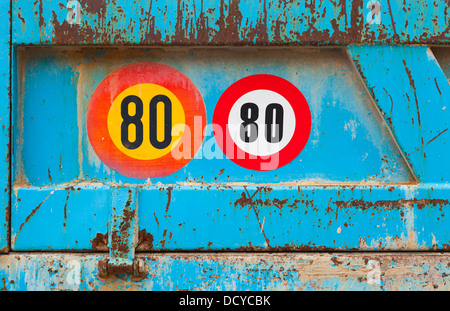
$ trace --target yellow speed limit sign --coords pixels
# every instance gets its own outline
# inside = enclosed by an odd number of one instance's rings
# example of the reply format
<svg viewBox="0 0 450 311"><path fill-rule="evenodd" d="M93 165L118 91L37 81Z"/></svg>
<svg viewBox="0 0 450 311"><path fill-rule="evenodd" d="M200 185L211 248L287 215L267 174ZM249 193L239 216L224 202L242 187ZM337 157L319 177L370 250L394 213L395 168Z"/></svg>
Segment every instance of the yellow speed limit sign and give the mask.
<svg viewBox="0 0 450 311"><path fill-rule="evenodd" d="M88 134L91 144L99 158L109 167L128 177L141 178L152 178L170 175L187 164L191 157L174 157L171 151L181 143L189 143L193 155L198 149L203 139L203 130L199 133L191 133L190 129L194 128L194 120L206 125L206 113L204 104L199 92L193 83L181 72L169 66L161 64L148 62L132 64L125 66L108 75L97 87L91 99L88 110L87 123Z"/></svg>

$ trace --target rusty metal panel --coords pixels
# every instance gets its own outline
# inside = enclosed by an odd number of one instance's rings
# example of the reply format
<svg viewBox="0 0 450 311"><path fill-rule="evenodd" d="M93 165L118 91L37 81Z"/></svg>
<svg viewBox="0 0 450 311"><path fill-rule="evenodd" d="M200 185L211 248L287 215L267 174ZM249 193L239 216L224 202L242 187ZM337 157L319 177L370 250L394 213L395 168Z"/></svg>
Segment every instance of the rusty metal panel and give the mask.
<svg viewBox="0 0 450 311"><path fill-rule="evenodd" d="M446 47L429 47L433 44L448 44L449 32L448 1L391 0L345 1L189 1L139 0L93 1L83 0L27 2L22 0L11 1L11 33L1 32L4 52L0 61L5 86L12 82L12 111L6 91L0 117L2 128L0 142L5 154L3 177L5 212L0 208L0 252L13 251L0 257L0 287L4 290L40 289L55 290L141 289L146 290L312 290L319 289L408 290L448 289L448 254L450 247L449 217L450 179L447 100L449 93L450 54ZM269 76L289 82L279 89L296 89L299 93L308 107L301 112L311 118L293 120L308 129L304 148L277 169L255 169L241 165L226 153L214 124L223 98L234 84L250 77ZM147 84L136 92L148 94L149 76L171 81L189 107L182 107L181 123L189 127L187 119L200 116L200 135L193 130L194 151L181 168L165 157L149 170L165 173L142 177L149 168L135 164L132 174L120 168L141 159L127 154L114 163L108 162L119 148L102 142L112 140L112 130L127 150L134 150L142 115L136 97L116 111L113 104L125 90L124 85ZM115 114L122 124L109 131L110 115ZM9 121L12 125L12 152L9 164ZM425 251L429 253L377 253L381 251ZM136 138L124 137L124 127L128 134L132 123ZM101 111L93 110L92 102L106 103ZM240 110L240 121L256 121L247 115ZM57 254L52 251L89 252L84 254ZM266 120L277 121L273 113L265 111ZM152 137L157 143L164 144L168 130L164 130L164 139ZM251 135L241 133L241 140L250 143ZM12 172L12 190L9 194L9 168ZM99 152L99 144L109 152L106 157ZM89 133L97 132L97 146ZM46 253L18 254L20 250ZM12 72L8 53L12 47ZM124 78L122 68L132 68ZM95 123L101 113L106 117Z"/></svg>
<svg viewBox="0 0 450 311"><path fill-rule="evenodd" d="M447 218L443 212L449 204L446 177L423 180L423 174L402 150L405 146L397 133L410 137L411 128L403 127L399 130L387 124L361 80L359 73L345 49L339 48L167 48L52 48L18 47L19 88L21 96L14 110L14 176L12 242L13 250L105 250L105 246L98 248L98 241L107 236L112 196L111 187L138 188L139 226L145 241L137 250L445 250L449 244ZM233 163L222 154L211 131L207 133L199 153L182 169L166 177L142 179L126 177L105 165L93 150L86 131L87 110L95 88L105 76L124 65L151 59L172 66L188 74L204 98L208 124L212 124L212 113L220 96L232 82L248 75L263 72L284 77L294 82L303 92L309 103L313 122L310 140L296 160L276 170L250 171ZM433 163L437 166L444 166L445 138L442 134L442 141ZM436 112L426 106L424 114L437 121ZM429 168L428 174L445 174L445 170ZM415 51L427 51L422 48L411 47Z"/></svg>
<svg viewBox="0 0 450 311"><path fill-rule="evenodd" d="M10 58L11 54L10 43L10 3L6 1L0 2L0 19L2 22L2 29L0 33L0 121L0 153L1 157L0 164L0 229L0 253L7 252L9 248L9 213L10 191L9 183L10 175L9 173L10 169L10 107Z"/></svg>
<svg viewBox="0 0 450 311"><path fill-rule="evenodd" d="M102 279L97 277L98 270L97 263L106 256L95 254L68 254L27 253L10 256L0 256L0 290L149 290L158 291L162 290L181 291L235 291L326 290L416 291L431 290L449 291L449 255L440 253L427 254L421 253L402 253L328 254L324 253L242 254L229 253L221 254L205 254L179 253L162 255L154 254L138 255L147 263L146 278L136 281L130 276ZM179 294L177 299L172 299L166 302L167 307L172 303L177 307L183 294Z"/></svg>
<svg viewBox="0 0 450 311"><path fill-rule="evenodd" d="M15 133L14 180L17 185L43 186L79 182L95 182L109 184L146 184L159 182L170 185L178 183L199 184L247 183L252 184L334 184L338 183L375 184L414 184L416 181L389 130L374 104L345 50L340 48L281 48L269 49L247 48L153 48L149 49L123 48L92 49L86 48L41 48L19 47L17 51L20 76L19 89L21 96L14 110ZM106 166L94 151L87 132L87 111L95 89L106 76L125 65L145 61L153 61L172 66L186 74L200 91L206 106L207 124L200 125L206 129L202 148L184 168L166 177L146 179L129 178ZM213 113L220 96L235 81L246 76L260 73L276 75L293 82L304 94L308 101L312 115L312 133L309 141L298 160L276 170L253 171L240 167L229 161L218 147L212 129Z"/></svg>
<svg viewBox="0 0 450 311"><path fill-rule="evenodd" d="M138 194L140 236L137 251L173 251L177 250L218 251L262 251L315 251L436 250L449 250L448 234L449 222L445 212L449 205L448 186L439 185L425 186L242 186L211 185L199 186L148 186L140 187ZM113 188L105 186L76 187L67 188L61 187L22 187L17 189L13 199L12 238L13 249L19 251L33 250L50 251L54 250L107 251L108 227Z"/></svg>
<svg viewBox="0 0 450 311"><path fill-rule="evenodd" d="M447 1L364 0L346 1L278 1L224 0L204 1L185 0L171 1L160 0L110 1L82 0L62 1L35 1L32 6L25 0L13 1L13 41L17 44L76 44L114 45L121 44L160 45L297 45L313 44L318 45L358 43L447 43L449 38L448 30L449 18L447 13L449 5Z"/></svg>

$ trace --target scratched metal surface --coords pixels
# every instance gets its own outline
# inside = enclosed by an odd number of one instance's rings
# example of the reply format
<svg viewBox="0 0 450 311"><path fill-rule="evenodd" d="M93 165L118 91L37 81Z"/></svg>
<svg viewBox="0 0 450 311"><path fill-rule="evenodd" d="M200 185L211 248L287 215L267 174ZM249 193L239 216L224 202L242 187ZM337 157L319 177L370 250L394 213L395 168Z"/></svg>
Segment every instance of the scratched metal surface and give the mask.
<svg viewBox="0 0 450 311"><path fill-rule="evenodd" d="M106 1L88 0L72 1L78 3L80 8L76 17L68 20L67 2L58 0L30 2L26 0L13 1L13 42L17 44L76 44L116 45L121 44L168 45L174 44L191 45L242 45L253 44L260 45L313 44L318 45L360 43L447 43L449 39L449 26L448 1L396 0L382 0L379 12L380 23L371 22L372 5L368 7L370 1L357 0L321 1L312 0L304 1L281 1L221 0L200 1L188 0L170 1L162 0Z"/></svg>
<svg viewBox="0 0 450 311"><path fill-rule="evenodd" d="M9 151L10 141L9 137L10 127L10 30L10 24L5 22L0 33L0 119L0 153L1 157L0 164L0 247L0 253L8 251L9 245L9 198L10 200L9 183L10 160ZM8 22L10 13L10 7L7 1L0 2L0 20Z"/></svg>
<svg viewBox="0 0 450 311"><path fill-rule="evenodd" d="M343 254L315 254L311 253L295 254L290 253L276 254L200 254L185 253L162 255L145 254L138 257L145 260L147 277L137 282L127 275L105 279L98 279L97 262L106 257L96 254L56 254L29 253L6 256L0 256L0 290L105 290L191 290L195 291L240 290L266 291L271 290L369 290L373 291L422 290L437 290L448 291L450 287L450 269L448 263L450 258L447 254L397 253Z"/></svg>

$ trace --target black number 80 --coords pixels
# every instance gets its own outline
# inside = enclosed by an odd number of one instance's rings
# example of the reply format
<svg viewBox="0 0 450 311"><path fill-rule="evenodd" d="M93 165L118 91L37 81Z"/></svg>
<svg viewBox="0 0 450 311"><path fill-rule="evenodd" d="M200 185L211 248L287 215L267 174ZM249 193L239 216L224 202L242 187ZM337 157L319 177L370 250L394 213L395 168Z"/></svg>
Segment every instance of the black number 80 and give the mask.
<svg viewBox="0 0 450 311"><path fill-rule="evenodd" d="M172 138L172 103L168 97L164 95L156 95L151 99L149 108L149 136L151 145L155 148L160 149L164 149L170 145ZM142 145L143 139L143 124L141 120L143 115L143 102L138 96L130 95L123 99L121 106L121 115L123 119L121 126L121 141L124 147L128 149L137 149ZM164 138L161 142L157 138L157 104L161 102L164 104ZM135 127L136 134L134 142L129 141L129 127L132 123ZM134 103L136 108L136 113L132 116L129 115L129 103Z"/></svg>
<svg viewBox="0 0 450 311"><path fill-rule="evenodd" d="M283 137L284 113L282 105L275 103L271 103L266 107L265 116L265 138L270 143L277 143L281 141ZM240 127L240 137L244 142L249 143L254 142L258 137L258 126L255 121L259 118L259 107L254 103L249 102L242 105L240 112L241 119L243 122ZM275 124L275 128L273 128L274 122Z"/></svg>

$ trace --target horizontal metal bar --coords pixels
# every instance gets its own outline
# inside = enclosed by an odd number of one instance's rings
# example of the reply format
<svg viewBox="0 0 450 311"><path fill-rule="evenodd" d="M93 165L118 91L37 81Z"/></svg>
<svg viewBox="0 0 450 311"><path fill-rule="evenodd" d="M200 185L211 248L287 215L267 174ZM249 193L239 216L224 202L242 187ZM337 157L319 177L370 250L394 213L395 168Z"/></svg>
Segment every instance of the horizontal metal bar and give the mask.
<svg viewBox="0 0 450 311"><path fill-rule="evenodd" d="M447 44L449 37L449 18L447 13L449 5L447 1L415 1L393 0L387 1L365 0L343 1L270 1L232 0L228 3L220 0L195 2L191 0L171 1L166 0L102 1L98 0L72 1L35 1L33 5L27 0L13 1L13 44L112 45L137 44L142 45L302 45L308 44L319 45L359 43L392 43Z"/></svg>
<svg viewBox="0 0 450 311"><path fill-rule="evenodd" d="M179 250L234 251L262 250L267 251L294 250L308 251L357 250L406 250L410 251L429 250L448 250L450 242L448 236L450 220L445 214L445 210L450 207L450 186L445 184L394 186L291 186L259 185L237 186L223 185L185 186L154 186L138 187L137 198L139 205L139 236L137 251ZM110 206L104 203L111 197L114 187L100 186L71 186L63 187L20 187L13 190L12 223L12 249L27 251L74 250L79 251L105 250Z"/></svg>
<svg viewBox="0 0 450 311"><path fill-rule="evenodd" d="M301 253L263 254L211 253L207 254L189 253L163 254L146 254L138 255L146 264L146 278L134 281L131 276L121 275L105 279L98 278L98 262L107 255L80 254L12 253L8 255L0 255L0 290L170 290L348 290L450 290L450 255L439 253L428 254L418 253L354 253L350 254L336 253Z"/></svg>

